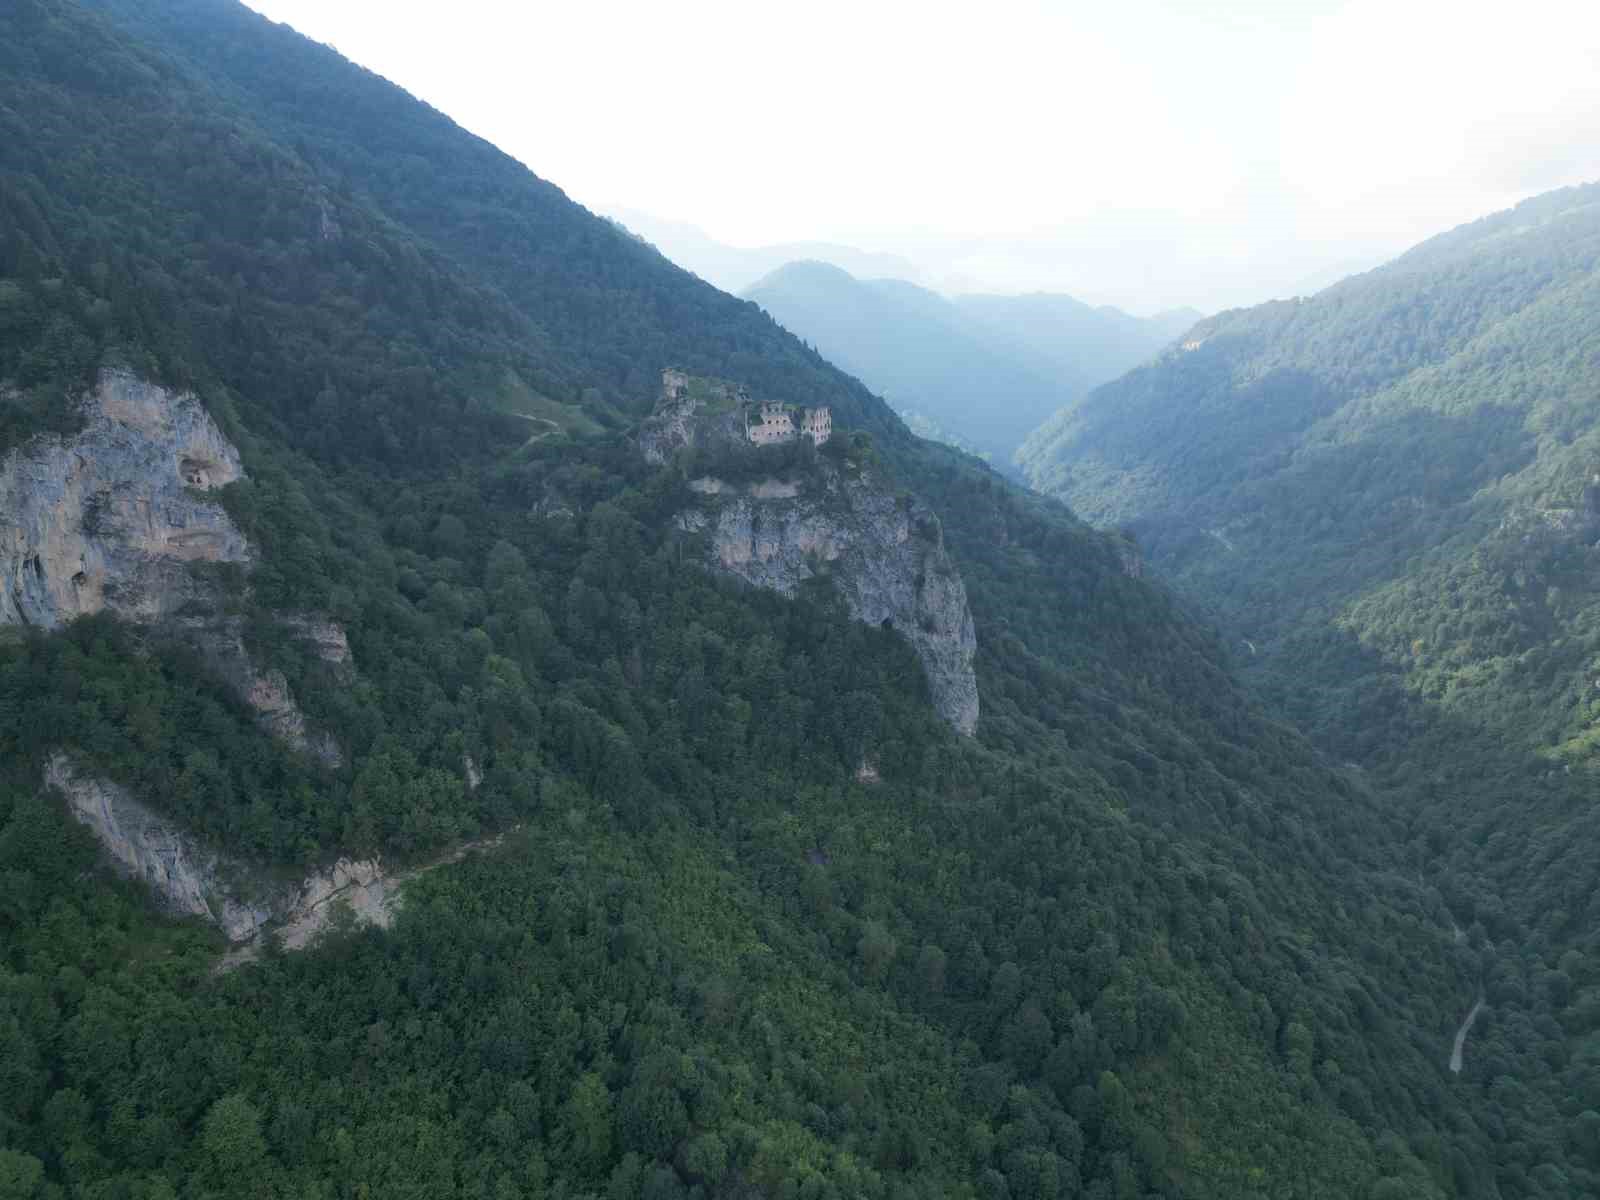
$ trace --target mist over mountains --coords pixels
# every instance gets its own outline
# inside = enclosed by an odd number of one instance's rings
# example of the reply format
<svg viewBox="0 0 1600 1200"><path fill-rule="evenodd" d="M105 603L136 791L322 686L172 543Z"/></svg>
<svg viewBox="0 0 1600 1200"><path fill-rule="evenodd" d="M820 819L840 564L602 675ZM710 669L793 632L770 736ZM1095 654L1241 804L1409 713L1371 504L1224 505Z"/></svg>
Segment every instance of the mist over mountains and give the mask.
<svg viewBox="0 0 1600 1200"><path fill-rule="evenodd" d="M1600 785L1600 205L1600 183L1558 190L1429 239L1389 263L1303 299L1226 312L1199 324L1183 343L1062 412L1033 435L1020 456L1030 481L1096 522L1136 537L1152 568L1224 628L1259 695L1323 746L1399 798L1412 832L1410 859L1447 882L1452 912L1475 914L1463 937L1479 952L1485 1000L1504 1014L1489 1036L1495 1046L1542 1007L1548 1018L1551 1099L1568 1110L1600 1100L1600 1080L1588 1066L1600 1015L1600 981L1588 965L1597 950L1597 789ZM1500 1161L1494 1190L1502 1195L1584 1194L1574 1175ZM1553 979L1559 995L1532 1002L1523 988ZM1557 975L1586 981L1562 992Z"/></svg>
<svg viewBox="0 0 1600 1200"><path fill-rule="evenodd" d="M1010 297L973 295L950 299L902 279L857 279L836 265L814 261L786 264L743 292L782 324L884 396L920 433L948 440L986 456L997 468L1011 469L1011 457L1029 433L1060 408L1155 353L1200 317L1196 312L1179 312L1142 320L1108 307L1094 308L1066 296L1043 294Z"/></svg>
<svg viewBox="0 0 1600 1200"><path fill-rule="evenodd" d="M1012 459L1025 437L1059 409L1154 354L1204 315L1193 309L1176 309L1140 319L1108 305L1092 306L1067 295L1042 292L1022 295L964 294L949 298L917 282L923 273L908 258L826 243L801 242L746 249L723 245L688 223L664 221L632 210L617 210L619 224L676 263L721 288L757 302L777 320L888 399L918 433L978 453L1002 470L1014 471Z"/></svg>
<svg viewBox="0 0 1600 1200"><path fill-rule="evenodd" d="M661 219L639 211L623 208L611 214L626 230L652 244L671 261L726 292L738 295L767 275L788 263L813 260L830 263L858 277L916 280L921 272L911 260L899 255L861 250L850 246L818 241L788 242L752 248L735 247L718 241L690 223Z"/></svg>

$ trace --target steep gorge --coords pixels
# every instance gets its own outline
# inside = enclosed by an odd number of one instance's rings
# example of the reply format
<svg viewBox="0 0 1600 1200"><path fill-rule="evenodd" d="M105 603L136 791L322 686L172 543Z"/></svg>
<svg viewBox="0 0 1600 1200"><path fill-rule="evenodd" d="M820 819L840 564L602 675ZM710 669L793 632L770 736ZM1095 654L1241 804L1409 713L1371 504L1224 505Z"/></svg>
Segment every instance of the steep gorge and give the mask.
<svg viewBox="0 0 1600 1200"><path fill-rule="evenodd" d="M84 345L147 347L166 381L195 379L234 402L253 478L228 498L261 563L246 580L244 641L340 735L349 768L323 772L277 744L146 625L106 620L12 641L0 737L20 750L0 818L7 989L0 1095L7 1140L60 1192L195 1195L219 1190L212 1154L223 1118L258 1115L265 1150L231 1173L267 1194L717 1196L1440 1195L1449 1169L1482 1173L1486 1142L1438 1100L1444 1055L1400 1033L1464 987L1424 919L1438 901L1392 870L1393 831L1367 794L1249 707L1205 632L1129 571L1126 549L956 453L912 440L881 403L750 307L686 277L390 86L228 2L25 0L0 9L0 125L22 166L0 177L0 212L45 211L8 229L64 286L18 281L28 323L0 362L27 389L81 315ZM324 952L213 975L215 938L188 925L152 921L119 889L97 886L60 804L40 804L36 785L56 747L249 863L401 862L526 821L515 847L417 883L391 933L340 939ZM832 409L847 461L789 446L741 464L707 452L650 466L623 437L666 361L742 381L764 399ZM913 595L893 634L843 618L850 557L907 552L944 541L975 616L984 707L978 737L954 737L928 704L906 636L926 550L871 586ZM363 673L348 689L266 626L311 611L347 620ZM593 418L541 439L492 406L508 369L536 396ZM105 254L105 229L127 229L135 255ZM1410 1145L1442 1182L1417 1186ZM918 528L919 500L939 515L939 537ZM852 508L850 457L871 494ZM876 527L843 547L852 520Z"/></svg>

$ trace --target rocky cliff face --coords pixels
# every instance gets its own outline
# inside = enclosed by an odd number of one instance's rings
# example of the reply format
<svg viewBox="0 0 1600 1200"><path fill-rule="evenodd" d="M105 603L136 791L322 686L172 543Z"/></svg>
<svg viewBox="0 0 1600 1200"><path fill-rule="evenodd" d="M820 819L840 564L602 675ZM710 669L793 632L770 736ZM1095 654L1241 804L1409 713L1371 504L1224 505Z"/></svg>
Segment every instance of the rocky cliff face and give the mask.
<svg viewBox="0 0 1600 1200"><path fill-rule="evenodd" d="M246 943L269 925L281 929L285 946L299 949L330 923L339 901L346 903L358 922L389 926L397 894L377 860L342 860L297 882L274 880L240 862L203 846L197 839L148 808L119 785L80 770L65 754L56 754L49 760L44 781L64 796L73 815L91 830L118 871L145 884L161 906L176 915L199 918L217 926L232 943Z"/></svg>
<svg viewBox="0 0 1600 1200"><path fill-rule="evenodd" d="M333 666L343 675L354 675L353 660L346 633L342 626L328 619L310 615L293 615L285 618L285 623L300 640L308 644L319 659Z"/></svg>
<svg viewBox="0 0 1600 1200"><path fill-rule="evenodd" d="M922 662L936 708L961 734L973 734L980 711L973 663L977 641L962 579L945 551L937 515L917 500L898 497L867 471L820 458L791 477L738 484L707 475L688 484L697 501L677 517L680 529L708 534L708 565L754 585L792 596L802 581L824 573L834 581L855 620L892 626L913 646ZM667 369L654 413L640 426L639 447L647 461L664 465L681 450L698 449L744 456L755 453L745 433L742 409L750 397L738 386Z"/></svg>
<svg viewBox="0 0 1600 1200"><path fill-rule="evenodd" d="M0 530L0 622L53 629L75 617L109 609L134 620L152 620L171 613L191 597L193 587L187 565L193 562L243 562L249 559L248 543L223 510L202 493L242 477L238 455L196 398L144 383L126 372L109 371L85 401L86 426L73 438L49 437L13 451L0 465L0 510L8 518Z"/></svg>
<svg viewBox="0 0 1600 1200"><path fill-rule="evenodd" d="M260 670L251 659L244 642L240 619L213 615L181 618L169 624L186 643L199 651L212 672L255 712L258 725L288 746L309 755L327 767L339 767L344 757L336 741L327 733L311 727L295 699L284 674L277 669ZM291 616L283 623L312 643L315 653L347 675L354 675L343 631L327 622Z"/></svg>
<svg viewBox="0 0 1600 1200"><path fill-rule="evenodd" d="M792 596L802 581L822 573L832 578L854 619L873 624L887 623L913 646L923 664L936 708L959 732L970 735L977 727L979 700L973 664L976 641L963 581L945 551L938 517L919 501L896 496L869 476L823 462L801 476L738 485L715 478L701 478L689 484L698 501L677 517L680 528L707 534L708 565L758 586Z"/></svg>
<svg viewBox="0 0 1600 1200"><path fill-rule="evenodd" d="M189 569L194 562L250 562L252 548L221 506L204 493L244 477L238 453L196 398L141 381L126 371L105 371L84 401L84 428L72 438L46 437L10 452L0 467L0 622L53 630L77 617L108 611L135 622L158 622L196 648L239 697L254 708L264 729L330 766L340 763L338 747L325 735L309 730L281 672L257 670L246 652L237 621L215 616L174 616L179 610L214 608L214 602ZM309 615L286 619L325 661L348 668L349 647L339 626Z"/></svg>
<svg viewBox="0 0 1600 1200"><path fill-rule="evenodd" d="M669 370L663 373L663 390L650 417L642 424L639 437L640 448L646 460L654 464L666 463L680 449L718 445L748 445L743 418L738 409L743 394L724 382L690 377Z"/></svg>
<svg viewBox="0 0 1600 1200"><path fill-rule="evenodd" d="M694 445L696 440L694 419L699 406L697 401L686 396L675 395L669 392L659 400L651 416L644 424L640 433L640 448L647 462L658 465L664 463L678 449Z"/></svg>

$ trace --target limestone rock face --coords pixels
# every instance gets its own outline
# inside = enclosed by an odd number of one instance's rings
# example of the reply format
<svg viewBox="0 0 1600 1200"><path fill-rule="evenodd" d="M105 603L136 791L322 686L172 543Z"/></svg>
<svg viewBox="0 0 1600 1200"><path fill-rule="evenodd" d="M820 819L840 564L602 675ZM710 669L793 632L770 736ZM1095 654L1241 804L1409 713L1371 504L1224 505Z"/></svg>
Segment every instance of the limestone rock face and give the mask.
<svg viewBox="0 0 1600 1200"><path fill-rule="evenodd" d="M307 731L307 722L290 691L287 680L281 671L271 670L256 676L244 698L256 710L260 724L277 738L295 749L310 753L329 766L338 766L342 759L337 747L321 734L314 741Z"/></svg>
<svg viewBox="0 0 1600 1200"><path fill-rule="evenodd" d="M195 561L244 562L250 558L247 541L219 505L199 494L242 477L238 454L194 395L177 394L120 371L106 371L87 400L85 428L73 438L47 437L10 452L0 469L0 624L24 624L50 630L78 616L109 609L134 620L153 620L173 612L192 596L193 586L187 565Z"/></svg>
<svg viewBox="0 0 1600 1200"><path fill-rule="evenodd" d="M356 923L386 928L392 925L399 894L377 860L341 859L326 871L315 873L305 879L292 907L283 915L282 940L284 947L291 950L303 948L332 923L339 904L346 905Z"/></svg>
<svg viewBox="0 0 1600 1200"><path fill-rule="evenodd" d="M220 882L225 866L220 856L207 851L179 827L154 813L116 783L79 772L65 755L57 754L48 763L45 782L65 795L72 815L89 827L119 872L143 882L163 907L176 915L198 917L217 925L231 941L250 937L271 915L271 903L244 900Z"/></svg>
<svg viewBox="0 0 1600 1200"><path fill-rule="evenodd" d="M891 626L918 652L937 711L963 735L974 733L980 712L974 666L976 636L962 578L945 551L938 517L918 500L897 496L864 468L817 459L790 477L735 483L709 474L686 482L691 502L675 518L679 530L706 535L708 566L758 587L793 596L803 581L826 573L839 590L854 620ZM731 453L737 458L751 451L744 413L750 402L744 390L724 381L695 378L670 368L664 371L660 398L639 431L639 449L648 462L665 465L684 449Z"/></svg>
<svg viewBox="0 0 1600 1200"><path fill-rule="evenodd" d="M696 440L694 419L698 405L696 401L687 397L668 394L659 402L651 417L643 426L640 437L640 448L647 462L658 465L664 463L678 449L694 445Z"/></svg>
<svg viewBox="0 0 1600 1200"><path fill-rule="evenodd" d="M344 671L353 672L353 662L346 632L337 622L314 615L301 614L285 618L284 622L301 640L308 644L320 660Z"/></svg>
<svg viewBox="0 0 1600 1200"><path fill-rule="evenodd" d="M235 619L174 614L215 606L189 568L195 562L250 562L250 544L218 503L202 494L244 477L238 454L196 397L144 382L126 371L108 370L84 401L85 428L72 438L44 437L12 451L0 464L0 622L53 630L77 617L107 611L181 635L257 714L263 727L292 746L333 767L341 761L338 747L327 735L310 731L281 671L259 672L248 657ZM313 614L285 619L325 662L348 671L351 652L341 627Z"/></svg>
<svg viewBox="0 0 1600 1200"><path fill-rule="evenodd" d="M921 660L937 710L961 734L973 734L980 710L973 662L977 642L963 581L946 553L937 516L918 500L896 496L865 473L853 474L824 462L801 477L737 485L708 477L690 484L697 502L677 517L681 530L706 533L709 566L754 585L792 597L803 580L826 573L842 595L853 618L871 624L888 624L911 644Z"/></svg>
<svg viewBox="0 0 1600 1200"><path fill-rule="evenodd" d="M387 927L392 921L396 894L378 860L342 860L295 883L271 879L247 864L205 847L197 838L157 814L116 783L80 771L65 754L55 754L46 766L45 783L63 794L73 815L90 829L119 872L143 882L163 908L177 915L201 918L218 927L232 943L248 942L269 924L281 927L285 947L301 948L331 922L339 900L347 904L357 922Z"/></svg>

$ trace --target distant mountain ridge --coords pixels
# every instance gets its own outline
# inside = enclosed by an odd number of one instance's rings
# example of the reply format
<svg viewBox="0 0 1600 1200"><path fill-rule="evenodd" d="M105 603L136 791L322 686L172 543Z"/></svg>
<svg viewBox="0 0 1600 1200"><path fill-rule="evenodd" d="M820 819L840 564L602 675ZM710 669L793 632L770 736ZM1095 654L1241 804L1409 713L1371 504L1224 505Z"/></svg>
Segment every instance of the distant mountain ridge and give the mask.
<svg viewBox="0 0 1600 1200"><path fill-rule="evenodd" d="M819 241L786 242L754 247L739 247L720 242L690 223L666 220L630 209L617 209L610 218L628 232L651 245L672 262L723 290L737 295L785 263L812 259L829 263L858 276L888 276L911 279L919 278L920 270L913 262L899 255L870 251L835 243Z"/></svg>
<svg viewBox="0 0 1600 1200"><path fill-rule="evenodd" d="M966 295L953 300L901 278L860 279L830 262L804 261L785 264L744 292L784 325L885 396L915 423L937 429L1006 469L1024 437L1059 408L1153 354L1200 317L1190 310L1143 320L1109 307L1094 308L1069 296L1045 293L1016 296Z"/></svg>
<svg viewBox="0 0 1600 1200"><path fill-rule="evenodd" d="M1149 356L1202 320L1205 315L1192 307L1169 310L1147 318L1136 317L1110 305L1092 306L1065 294L1040 292L1017 295L968 294L956 297L954 302L971 317L989 327L998 339L1025 352L1059 363L1063 368L1085 374L1100 382L1108 381Z"/></svg>

